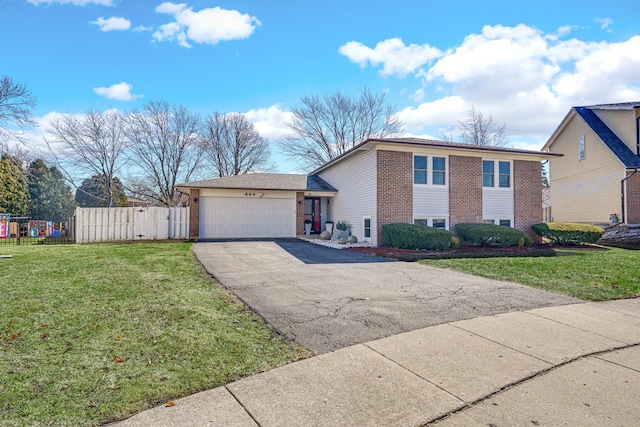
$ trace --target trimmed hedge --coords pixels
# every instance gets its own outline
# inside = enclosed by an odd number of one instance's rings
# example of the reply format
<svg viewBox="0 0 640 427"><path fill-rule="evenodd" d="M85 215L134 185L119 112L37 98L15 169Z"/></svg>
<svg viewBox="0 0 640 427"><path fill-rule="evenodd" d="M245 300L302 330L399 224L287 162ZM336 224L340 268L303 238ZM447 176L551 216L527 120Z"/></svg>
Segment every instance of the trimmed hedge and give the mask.
<svg viewBox="0 0 640 427"><path fill-rule="evenodd" d="M450 247L453 235L450 231L429 227L422 225L402 223L396 223L394 224L388 224L383 226L383 237L386 244L391 247L411 250L418 249L443 250Z"/></svg>
<svg viewBox="0 0 640 427"><path fill-rule="evenodd" d="M531 228L538 236L549 239L551 243L563 245L582 245L588 243L594 243L599 240L605 230L597 226L582 224L559 222L549 222L547 223L532 224Z"/></svg>
<svg viewBox="0 0 640 427"><path fill-rule="evenodd" d="M533 244L532 239L528 237L521 231L510 227L491 224L477 223L460 223L455 226L458 234L462 240L476 246L495 247L523 246Z"/></svg>

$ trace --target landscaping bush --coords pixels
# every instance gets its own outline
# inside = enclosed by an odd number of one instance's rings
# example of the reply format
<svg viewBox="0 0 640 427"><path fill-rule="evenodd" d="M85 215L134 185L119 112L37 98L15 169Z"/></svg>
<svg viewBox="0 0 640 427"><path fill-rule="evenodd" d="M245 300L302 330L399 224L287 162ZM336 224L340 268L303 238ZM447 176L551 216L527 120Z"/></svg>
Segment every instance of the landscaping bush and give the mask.
<svg viewBox="0 0 640 427"><path fill-rule="evenodd" d="M462 240L473 245L489 247L498 247L523 246L532 244L533 240L529 238L521 231L510 227L491 224L477 223L460 223L455 226L458 234Z"/></svg>
<svg viewBox="0 0 640 427"><path fill-rule="evenodd" d="M388 224L383 226L383 237L386 244L394 248L407 249L419 249L442 250L449 248L454 234L449 231L423 225L400 223L395 224Z"/></svg>
<svg viewBox="0 0 640 427"><path fill-rule="evenodd" d="M551 243L563 245L580 245L597 242L605 231L601 228L596 226L583 224L560 222L537 223L531 226L532 230L540 237L548 239Z"/></svg>

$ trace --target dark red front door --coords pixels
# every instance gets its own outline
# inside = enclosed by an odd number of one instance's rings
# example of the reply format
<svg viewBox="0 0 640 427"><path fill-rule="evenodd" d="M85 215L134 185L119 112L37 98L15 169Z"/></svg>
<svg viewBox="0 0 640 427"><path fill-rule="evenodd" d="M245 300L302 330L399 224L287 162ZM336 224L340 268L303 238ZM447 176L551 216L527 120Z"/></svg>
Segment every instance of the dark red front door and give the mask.
<svg viewBox="0 0 640 427"><path fill-rule="evenodd" d="M304 211L305 217L305 221L311 221L311 233L321 233L321 198L305 198Z"/></svg>

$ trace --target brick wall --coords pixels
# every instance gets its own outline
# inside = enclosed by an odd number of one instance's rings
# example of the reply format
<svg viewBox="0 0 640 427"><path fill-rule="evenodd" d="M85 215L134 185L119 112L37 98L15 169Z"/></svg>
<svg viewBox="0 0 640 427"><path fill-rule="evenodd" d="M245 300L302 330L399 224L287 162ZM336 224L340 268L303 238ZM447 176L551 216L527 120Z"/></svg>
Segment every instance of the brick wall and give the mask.
<svg viewBox="0 0 640 427"><path fill-rule="evenodd" d="M200 193L199 189L190 189L190 195L189 205L190 209L189 238L199 238L199 215L200 211L199 206L200 199L199 194Z"/></svg>
<svg viewBox="0 0 640 427"><path fill-rule="evenodd" d="M626 211L625 222L628 224L640 224L640 171L626 181L626 192L625 197ZM627 172L627 176L631 175L632 172ZM621 219L620 213L618 216ZM616 211L620 209L619 207Z"/></svg>
<svg viewBox="0 0 640 427"><path fill-rule="evenodd" d="M304 192L297 192L296 195L296 235L305 235L304 228Z"/></svg>
<svg viewBox="0 0 640 427"><path fill-rule="evenodd" d="M450 230L454 232L456 223L482 223L482 159L479 157L455 156L449 156L449 192Z"/></svg>
<svg viewBox="0 0 640 427"><path fill-rule="evenodd" d="M413 156L411 152L400 152L379 150L377 154L377 231L378 245L384 244L382 233L382 225L393 223L412 223L413 219Z"/></svg>
<svg viewBox="0 0 640 427"><path fill-rule="evenodd" d="M536 238L536 236L531 229L531 225L542 222L542 190L541 163L538 161L528 161L516 160L513 162L514 204L514 211L515 221L514 228L521 230L530 236Z"/></svg>

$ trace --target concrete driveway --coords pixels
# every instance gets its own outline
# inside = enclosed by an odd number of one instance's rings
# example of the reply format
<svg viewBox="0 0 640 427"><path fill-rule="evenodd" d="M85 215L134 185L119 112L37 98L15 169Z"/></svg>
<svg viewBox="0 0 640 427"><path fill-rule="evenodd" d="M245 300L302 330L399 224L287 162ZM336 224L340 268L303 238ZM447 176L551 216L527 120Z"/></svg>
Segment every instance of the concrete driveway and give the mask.
<svg viewBox="0 0 640 427"><path fill-rule="evenodd" d="M263 317L282 334L316 353L322 353L404 332L455 321L508 312L582 302L575 299L511 283L487 279L442 269L427 267L414 263L396 262L348 251L332 249L302 241L285 239L272 241L232 241L195 243L192 250L209 273Z"/></svg>

